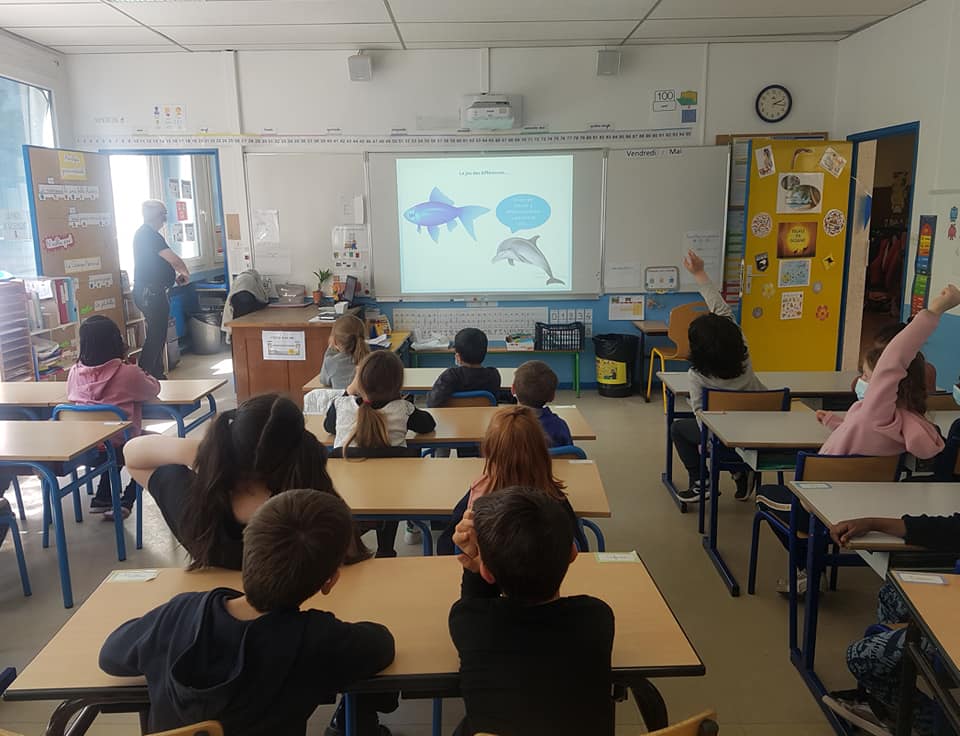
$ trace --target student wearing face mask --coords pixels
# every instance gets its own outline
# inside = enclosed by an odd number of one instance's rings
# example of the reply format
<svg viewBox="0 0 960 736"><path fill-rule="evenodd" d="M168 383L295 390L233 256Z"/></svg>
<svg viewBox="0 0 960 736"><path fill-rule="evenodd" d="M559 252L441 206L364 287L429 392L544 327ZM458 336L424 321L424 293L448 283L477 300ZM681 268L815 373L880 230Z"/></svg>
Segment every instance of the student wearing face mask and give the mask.
<svg viewBox="0 0 960 736"><path fill-rule="evenodd" d="M907 323L899 322L885 326L876 332L871 350L875 348L881 351L903 330L907 327ZM937 374L935 366L931 363L925 361L924 374L927 393L937 393ZM862 381L858 376L851 388L856 392L859 400L862 400L866 381ZM876 361L871 362L871 370ZM919 357L924 357L922 353L918 353ZM862 385L862 389L857 389L858 385Z"/></svg>
<svg viewBox="0 0 960 736"><path fill-rule="evenodd" d="M820 455L838 455L892 456L907 452L922 460L933 458L945 447L938 427L926 418L926 378L925 361L919 350L936 329L942 314L960 304L960 291L952 284L946 287L884 348L873 348L864 358L861 377L855 387L859 399L842 418L828 411L817 411L817 419L833 432L820 449ZM792 496L789 490L781 486L763 486L757 494L758 506L775 513L788 522ZM779 592L786 592L786 581L782 580L777 584ZM805 592L806 578L800 575L800 589Z"/></svg>

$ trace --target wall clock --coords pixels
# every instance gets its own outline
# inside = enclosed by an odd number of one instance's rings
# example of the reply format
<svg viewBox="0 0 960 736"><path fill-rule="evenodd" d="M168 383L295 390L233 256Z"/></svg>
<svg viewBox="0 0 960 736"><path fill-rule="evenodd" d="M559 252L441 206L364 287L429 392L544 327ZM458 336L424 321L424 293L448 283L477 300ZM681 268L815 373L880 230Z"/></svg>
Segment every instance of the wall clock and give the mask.
<svg viewBox="0 0 960 736"><path fill-rule="evenodd" d="M792 108L792 96L787 88L778 84L765 86L757 96L755 106L756 113L762 120L768 123L775 123L781 121L788 116Z"/></svg>

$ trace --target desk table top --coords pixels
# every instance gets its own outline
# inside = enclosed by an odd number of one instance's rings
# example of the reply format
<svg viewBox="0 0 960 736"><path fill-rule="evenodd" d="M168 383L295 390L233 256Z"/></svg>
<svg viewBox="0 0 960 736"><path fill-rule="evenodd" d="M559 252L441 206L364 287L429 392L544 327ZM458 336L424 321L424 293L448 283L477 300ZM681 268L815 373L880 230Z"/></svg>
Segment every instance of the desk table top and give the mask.
<svg viewBox="0 0 960 736"><path fill-rule="evenodd" d="M130 422L55 421L0 421L0 461L67 462L130 426Z"/></svg>

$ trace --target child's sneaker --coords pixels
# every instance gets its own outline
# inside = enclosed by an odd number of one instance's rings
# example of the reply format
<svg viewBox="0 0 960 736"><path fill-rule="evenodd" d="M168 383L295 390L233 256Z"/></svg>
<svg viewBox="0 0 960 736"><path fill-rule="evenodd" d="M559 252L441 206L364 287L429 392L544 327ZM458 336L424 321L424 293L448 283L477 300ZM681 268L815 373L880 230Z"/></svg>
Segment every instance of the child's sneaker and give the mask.
<svg viewBox="0 0 960 736"><path fill-rule="evenodd" d="M420 529L412 523L408 521L405 528L404 535L404 543L408 545L420 544L422 541L422 535Z"/></svg>
<svg viewBox="0 0 960 736"><path fill-rule="evenodd" d="M109 511L112 511L112 504L108 503L105 504L97 501L95 498L90 502L89 513L94 514L103 514Z"/></svg>
<svg viewBox="0 0 960 736"><path fill-rule="evenodd" d="M103 512L102 520L110 522L114 521L114 515L112 507L108 507L108 509ZM126 506L121 506L122 517L125 521L131 514L131 508Z"/></svg>
<svg viewBox="0 0 960 736"><path fill-rule="evenodd" d="M744 502L748 501L751 497L754 491L756 483L756 472L750 469L732 474L736 484L735 500Z"/></svg>
<svg viewBox="0 0 960 736"><path fill-rule="evenodd" d="M700 500L700 482L698 480L693 482L689 488L683 491L677 492L677 497L682 501L686 503L698 503ZM709 500L710 496L709 482L708 480L706 489L702 499Z"/></svg>
<svg viewBox="0 0 960 736"><path fill-rule="evenodd" d="M806 594L808 582L807 574L805 570L800 570L797 574L797 590L798 596L803 596ZM783 578L778 579L776 588L778 593L782 595L789 595L789 579Z"/></svg>

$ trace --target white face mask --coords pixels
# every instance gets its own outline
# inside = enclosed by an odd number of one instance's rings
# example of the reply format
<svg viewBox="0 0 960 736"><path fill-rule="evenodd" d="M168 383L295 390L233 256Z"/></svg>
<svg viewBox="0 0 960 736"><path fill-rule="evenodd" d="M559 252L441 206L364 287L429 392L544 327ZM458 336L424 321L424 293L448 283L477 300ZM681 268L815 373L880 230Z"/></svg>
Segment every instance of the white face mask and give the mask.
<svg viewBox="0 0 960 736"><path fill-rule="evenodd" d="M857 397L861 401L864 399L869 383L861 377L857 379L854 389Z"/></svg>
<svg viewBox="0 0 960 736"><path fill-rule="evenodd" d="M960 385L955 385L953 388L953 397L956 403L960 406Z"/></svg>

